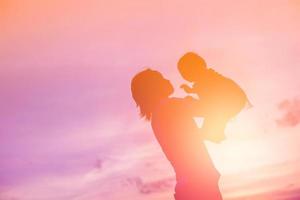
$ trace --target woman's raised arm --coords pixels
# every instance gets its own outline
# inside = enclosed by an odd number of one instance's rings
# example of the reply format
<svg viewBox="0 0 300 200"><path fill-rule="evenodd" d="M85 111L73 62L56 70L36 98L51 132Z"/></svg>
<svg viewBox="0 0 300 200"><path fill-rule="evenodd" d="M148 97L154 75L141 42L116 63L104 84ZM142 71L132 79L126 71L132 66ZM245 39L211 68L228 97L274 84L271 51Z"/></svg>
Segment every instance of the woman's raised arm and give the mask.
<svg viewBox="0 0 300 200"><path fill-rule="evenodd" d="M189 115L193 116L194 117L201 117L205 116L208 112L207 108L204 105L201 100L194 98L191 96L186 96L183 100L183 109L185 109Z"/></svg>

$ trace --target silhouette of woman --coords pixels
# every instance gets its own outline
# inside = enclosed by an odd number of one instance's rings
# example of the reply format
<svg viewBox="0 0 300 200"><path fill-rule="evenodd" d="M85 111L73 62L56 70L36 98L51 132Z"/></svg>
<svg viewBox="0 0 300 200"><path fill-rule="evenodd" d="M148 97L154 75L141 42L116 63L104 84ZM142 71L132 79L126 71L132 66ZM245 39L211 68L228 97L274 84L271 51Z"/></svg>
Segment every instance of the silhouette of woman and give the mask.
<svg viewBox="0 0 300 200"><path fill-rule="evenodd" d="M165 79L159 72L147 69L134 76L131 83L131 88L132 96L140 110L140 115L150 121L155 136L167 158L170 162L176 174L176 184L174 196L176 200L223 200L218 186L219 174L215 168L204 144L201 129L199 129L193 119L196 116L201 116L207 112L201 105L201 102L190 97L184 98L174 98L168 97L173 93L174 89L169 80Z"/></svg>

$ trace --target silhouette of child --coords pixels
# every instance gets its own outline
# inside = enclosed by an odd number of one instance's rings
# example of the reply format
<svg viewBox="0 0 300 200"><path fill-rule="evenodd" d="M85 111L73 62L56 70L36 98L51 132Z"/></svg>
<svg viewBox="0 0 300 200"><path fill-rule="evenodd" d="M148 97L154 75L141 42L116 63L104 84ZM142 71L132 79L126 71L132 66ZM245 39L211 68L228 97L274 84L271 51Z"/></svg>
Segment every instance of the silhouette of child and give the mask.
<svg viewBox="0 0 300 200"><path fill-rule="evenodd" d="M227 122L237 115L246 105L246 104L251 105L244 91L232 80L216 72L212 69L207 67L205 60L201 57L193 52L188 52L178 61L178 69L183 78L188 81L193 83L192 88L185 84L180 87L187 93L193 93L197 95L202 103L209 111L204 117L203 132L206 133L205 138L215 142L219 142L225 139L225 135L224 133Z"/></svg>

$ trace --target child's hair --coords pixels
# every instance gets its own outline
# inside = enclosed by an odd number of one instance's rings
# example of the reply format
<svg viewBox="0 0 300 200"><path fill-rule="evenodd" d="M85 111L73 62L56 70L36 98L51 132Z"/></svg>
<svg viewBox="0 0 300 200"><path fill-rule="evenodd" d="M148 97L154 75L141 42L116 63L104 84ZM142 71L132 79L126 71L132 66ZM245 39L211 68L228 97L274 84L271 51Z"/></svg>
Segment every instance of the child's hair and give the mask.
<svg viewBox="0 0 300 200"><path fill-rule="evenodd" d="M194 52L188 52L182 56L178 62L178 69L181 74L183 77L185 79L189 81L195 81L196 77L199 76L200 73L207 68L205 60Z"/></svg>

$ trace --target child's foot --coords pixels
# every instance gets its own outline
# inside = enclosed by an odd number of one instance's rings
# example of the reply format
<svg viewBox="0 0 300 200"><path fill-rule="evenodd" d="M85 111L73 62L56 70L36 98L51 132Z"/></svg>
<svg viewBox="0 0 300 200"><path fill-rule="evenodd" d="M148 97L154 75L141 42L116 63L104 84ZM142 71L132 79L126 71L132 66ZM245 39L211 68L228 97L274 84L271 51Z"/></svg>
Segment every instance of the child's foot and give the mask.
<svg viewBox="0 0 300 200"><path fill-rule="evenodd" d="M204 140L205 139L212 142L216 143L220 143L226 139L226 137L224 133L220 133L218 134L207 134L204 136Z"/></svg>

